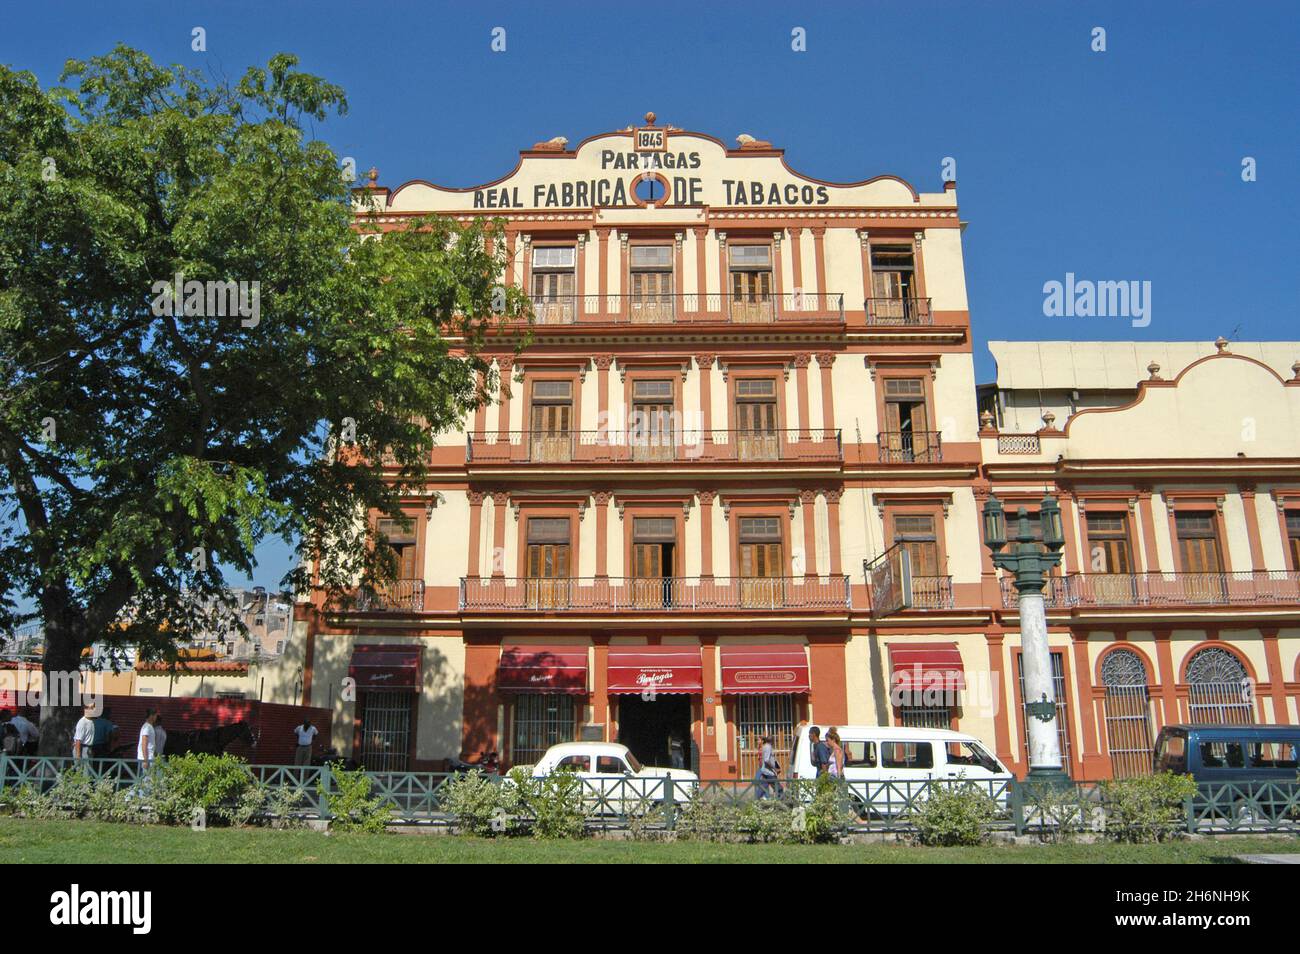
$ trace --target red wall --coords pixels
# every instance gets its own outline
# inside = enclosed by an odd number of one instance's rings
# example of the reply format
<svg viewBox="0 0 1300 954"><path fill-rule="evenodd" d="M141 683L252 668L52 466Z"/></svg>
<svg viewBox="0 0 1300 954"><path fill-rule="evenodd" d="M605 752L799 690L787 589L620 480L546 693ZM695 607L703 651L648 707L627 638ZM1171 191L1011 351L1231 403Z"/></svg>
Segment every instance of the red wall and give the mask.
<svg viewBox="0 0 1300 954"><path fill-rule="evenodd" d="M148 697L105 695L103 704L111 710L110 719L121 729L120 744L129 744L133 750L148 707L158 708L168 734L211 728L247 720L260 742L255 749L242 741L233 742L226 751L258 764L292 765L297 740L292 730L307 717L320 730L317 740L318 752L329 744L331 717L330 709L258 702L254 700L173 697L154 699Z"/></svg>

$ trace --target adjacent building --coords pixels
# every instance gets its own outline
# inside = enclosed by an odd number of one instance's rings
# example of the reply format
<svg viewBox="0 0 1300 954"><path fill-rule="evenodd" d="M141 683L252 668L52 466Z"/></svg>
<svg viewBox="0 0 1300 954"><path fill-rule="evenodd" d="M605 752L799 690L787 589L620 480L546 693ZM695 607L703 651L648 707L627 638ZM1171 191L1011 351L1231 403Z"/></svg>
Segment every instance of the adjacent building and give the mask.
<svg viewBox="0 0 1300 954"><path fill-rule="evenodd" d="M1300 590L1296 563L1300 492L1298 345L994 343L998 383L976 388L955 182L925 194L893 175L832 184L793 170L774 145L742 135L735 145L657 123L652 113L643 125L592 136L571 149L561 137L522 151L513 171L483 187L447 188L420 181L364 187L385 226L427 214L506 219L507 280L527 290L536 315L528 348L508 329L488 339L502 385L496 400L438 439L426 489L404 501L410 529L384 526L402 569L398 583L347 612L330 612L319 595L301 605L304 703L334 710L334 744L374 768L440 768L448 757L498 750L506 764L528 764L555 742L580 738L622 740L643 762L667 764L676 751L707 778L750 778L763 735L784 751L798 722L953 726L982 736L1016 767L1024 767L1017 620L980 538L979 508L989 493L1034 512L1045 488L1064 496L1067 559L1049 594L1070 768L1079 779L1140 770L1158 725L1183 718L1299 721ZM911 568L909 599L888 578L904 550Z"/></svg>

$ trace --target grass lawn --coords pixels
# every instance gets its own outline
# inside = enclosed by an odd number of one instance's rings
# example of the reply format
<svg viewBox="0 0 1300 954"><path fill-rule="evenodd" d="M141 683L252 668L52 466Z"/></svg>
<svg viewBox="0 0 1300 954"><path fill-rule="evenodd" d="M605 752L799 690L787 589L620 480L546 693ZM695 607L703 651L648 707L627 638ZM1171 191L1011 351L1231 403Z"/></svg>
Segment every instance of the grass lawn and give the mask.
<svg viewBox="0 0 1300 954"><path fill-rule="evenodd" d="M916 848L902 843L834 846L722 845L703 843L642 843L594 839L574 843L538 842L527 839L494 840L430 835L362 835L256 829L209 829L198 833L185 828L122 825L87 821L34 821L0 817L0 854L9 863L448 863L477 862L508 863L775 863L1232 863L1235 855L1250 853L1300 853L1300 837L1241 837L1176 842L1161 846L1085 845L1047 846L997 846L957 849Z"/></svg>

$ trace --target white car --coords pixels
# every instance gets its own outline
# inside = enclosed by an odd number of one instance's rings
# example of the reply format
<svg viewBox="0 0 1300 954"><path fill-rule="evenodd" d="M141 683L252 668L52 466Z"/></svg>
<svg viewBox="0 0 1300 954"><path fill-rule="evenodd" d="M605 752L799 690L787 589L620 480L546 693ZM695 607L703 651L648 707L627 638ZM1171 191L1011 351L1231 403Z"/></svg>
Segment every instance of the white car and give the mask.
<svg viewBox="0 0 1300 954"><path fill-rule="evenodd" d="M1005 809L1013 775L981 740L972 735L939 729L880 726L843 725L836 727L846 756L842 774L861 814L900 815L928 797L929 783L936 781L971 782ZM809 725L804 724L797 731L791 761L791 776L798 781L816 778L809 739ZM820 725L823 740L829 726Z"/></svg>
<svg viewBox="0 0 1300 954"><path fill-rule="evenodd" d="M672 800L679 805L689 802L697 792L699 779L694 772L682 769L647 767L640 764L624 744L599 742L573 742L552 746L533 768L533 778L543 778L558 772L572 772L582 779L589 809L599 813L625 814L631 811L648 811L665 799L668 779L672 780Z"/></svg>

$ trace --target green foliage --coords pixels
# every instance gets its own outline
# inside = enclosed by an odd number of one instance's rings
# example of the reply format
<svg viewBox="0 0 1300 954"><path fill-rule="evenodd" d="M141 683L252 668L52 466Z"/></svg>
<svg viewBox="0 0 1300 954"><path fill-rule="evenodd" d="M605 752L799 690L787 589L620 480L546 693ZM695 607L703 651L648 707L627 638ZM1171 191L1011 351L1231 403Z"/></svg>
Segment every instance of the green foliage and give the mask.
<svg viewBox="0 0 1300 954"><path fill-rule="evenodd" d="M854 818L845 783L829 775L817 776L812 785L811 799L806 796L807 786L794 786L793 791L801 795L801 803L795 806L792 823L795 841L808 844L818 844L838 841L846 825L852 822Z"/></svg>
<svg viewBox="0 0 1300 954"><path fill-rule="evenodd" d="M1197 786L1191 776L1165 773L1102 782L1102 802L1105 810L1107 835L1114 840L1135 843L1152 843L1165 840L1186 827L1185 802L1196 794Z"/></svg>
<svg viewBox="0 0 1300 954"><path fill-rule="evenodd" d="M1086 797L1083 789L1073 784L1044 784L1032 785L1025 783L1026 799L1025 812L1032 819L1036 817L1041 824L1037 831L1040 840L1050 843L1064 844L1074 841L1080 833L1089 828L1097 806Z"/></svg>
<svg viewBox="0 0 1300 954"><path fill-rule="evenodd" d="M0 510L22 516L0 522L0 630L17 618L9 594L27 598L43 616L47 667L76 672L82 649L98 639L164 652L199 629L235 621L228 607L208 605L225 589L221 567L249 575L258 541L279 536L319 563L320 583L337 603L359 577L366 585L394 574L393 554L355 514L375 509L397 516L402 495L422 482L435 434L458 425L498 382L479 351L491 326L532 313L522 290L497 291L506 259L503 224L428 220L378 234L330 147L313 136L315 125L347 110L342 89L298 69L296 57L281 53L233 83L181 66L163 66L121 45L106 55L68 63L61 88L44 90L33 74L0 66ZM185 282L244 283L248 305L257 282L257 314L215 314L216 306L169 308L165 291L179 273ZM66 751L76 710L58 709L41 739L43 753ZM394 481L368 464L387 452L401 469ZM303 567L285 585L309 582Z"/></svg>
<svg viewBox="0 0 1300 954"><path fill-rule="evenodd" d="M908 814L908 821L916 827L918 843L929 846L973 846L981 844L987 836L987 827L997 815L997 803L985 792L973 785L961 786L931 785L926 798Z"/></svg>
<svg viewBox="0 0 1300 954"><path fill-rule="evenodd" d="M331 764L333 785L324 791L324 779L318 785L318 789L324 796L327 808L331 816L330 826L332 830L374 833L384 832L393 818L393 809L379 796L371 796L372 784L364 770L347 771L340 762Z"/></svg>
<svg viewBox="0 0 1300 954"><path fill-rule="evenodd" d="M511 833L516 822L517 812L510 811L504 803L508 800L516 803L518 799L517 785L492 780L476 768L446 781L440 793L441 806L455 819L457 829L463 833L481 836Z"/></svg>
<svg viewBox="0 0 1300 954"><path fill-rule="evenodd" d="M831 776L823 776L814 782L786 785L787 798L738 801L720 790L706 790L682 808L678 816L676 830L680 839L725 842L810 844L836 842L852 814L847 811L844 786Z"/></svg>
<svg viewBox="0 0 1300 954"><path fill-rule="evenodd" d="M253 774L243 759L230 754L218 755L188 753L163 759L139 789L161 822L172 824L192 824L201 817L205 825L215 821L230 822L236 818L240 801L256 784Z"/></svg>
<svg viewBox="0 0 1300 954"><path fill-rule="evenodd" d="M570 772L555 772L543 778L524 777L513 785L519 793L520 808L530 820L533 837L541 839L572 839L582 837L585 832L586 813L584 805L584 787L581 778Z"/></svg>

